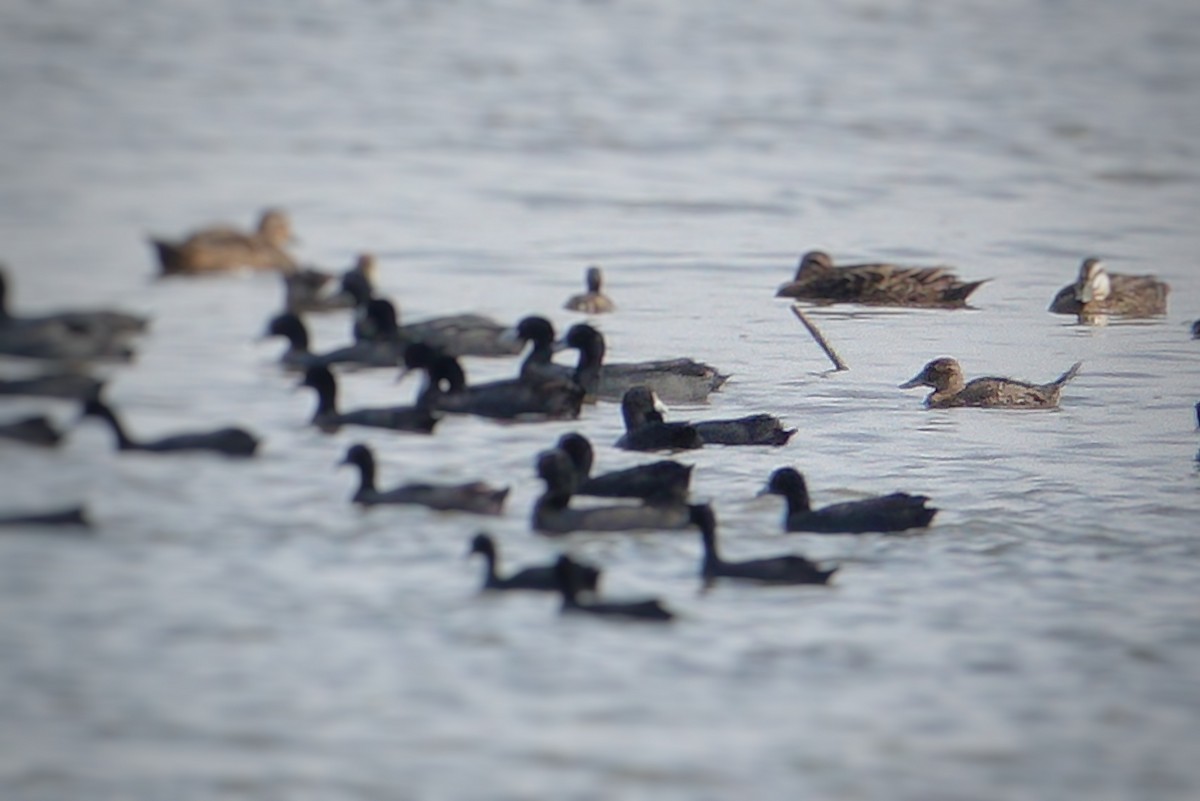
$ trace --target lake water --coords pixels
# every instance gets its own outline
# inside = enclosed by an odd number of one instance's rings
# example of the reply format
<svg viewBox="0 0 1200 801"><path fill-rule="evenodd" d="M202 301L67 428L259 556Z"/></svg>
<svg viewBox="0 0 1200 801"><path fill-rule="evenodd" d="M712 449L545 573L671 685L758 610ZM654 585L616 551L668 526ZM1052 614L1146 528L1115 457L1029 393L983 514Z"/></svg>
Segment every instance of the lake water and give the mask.
<svg viewBox="0 0 1200 801"><path fill-rule="evenodd" d="M1194 799L1200 792L1194 741L1200 731L1200 476L1194 403L1200 399L1200 348L1186 326L1200 315L1200 6L1187 2L716 2L61 2L0 7L0 241L19 310L113 303L154 316L135 364L109 369L108 396L138 435L237 421L265 437L258 460L117 455L98 423L78 425L56 452L0 445L0 510L85 500L97 525L93 538L15 530L0 539L0 794L6 799L531 799L535 798ZM622 431L617 406L601 403L573 423L515 426L448 418L431 438L348 429L330 437L305 426L314 401L276 366L280 343L255 341L282 294L273 275L156 282L146 234L175 235L212 220L248 225L267 204L290 211L303 260L337 269L365 249L379 254L382 286L408 318L471 310L509 321L542 312L562 328L579 319L560 309L590 263L602 264L620 312L600 320L613 361L691 354L735 374L708 407L673 409L675 419L772 411L800 430L787 447L696 451L693 497L715 503L727 557L797 551L842 565L831 588L698 587L699 540L693 533L583 536L552 543L530 532L534 454L574 428L594 439L601 470L642 461L607 447ZM964 278L991 278L966 312L825 308L810 315L852 369L836 374L774 290L814 246L841 258L953 264ZM553 598L479 596L480 565L463 557L471 535L484 526L498 537L506 567L550 559L561 547L603 566L608 596L659 595L681 616L669 629L559 617ZM941 512L928 532L907 537L780 535L780 499L753 497L774 467L803 469L818 504L902 489L928 494ZM1085 364L1055 412L931 411L899 384L936 356L957 356L967 372L1049 381L1078 359ZM410 508L352 509L353 475L333 466L356 440L376 447L383 481L484 479L513 486L506 515L492 522ZM1166 318L1086 327L1045 311L1052 296L1093 253L1118 272L1155 272L1173 285ZM416 388L368 370L343 379L346 407L408 400ZM60 403L4 399L1 419L39 408L70 427L78 411ZM312 318L318 348L348 339L346 316ZM468 361L471 376L501 377L514 363Z"/></svg>

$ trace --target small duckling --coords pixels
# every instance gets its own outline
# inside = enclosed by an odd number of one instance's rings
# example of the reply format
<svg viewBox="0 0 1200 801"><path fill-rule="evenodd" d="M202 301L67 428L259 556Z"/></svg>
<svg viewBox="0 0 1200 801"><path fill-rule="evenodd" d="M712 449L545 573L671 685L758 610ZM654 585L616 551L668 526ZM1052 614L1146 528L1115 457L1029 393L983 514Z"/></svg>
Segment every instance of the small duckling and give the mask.
<svg viewBox="0 0 1200 801"><path fill-rule="evenodd" d="M355 465L360 471L360 484L351 501L364 506L387 504L403 504L420 505L441 511L460 511L474 514L497 516L502 514L504 502L509 492L509 487L497 488L480 481L458 484L442 484L414 483L402 485L389 490L377 490L375 486L376 463L372 452L364 443L350 446L341 464Z"/></svg>
<svg viewBox="0 0 1200 801"><path fill-rule="evenodd" d="M331 371L323 365L308 367L300 386L312 388L318 396L318 404L312 419L312 424L327 432L334 432L344 425L352 425L425 434L431 434L439 419L425 406L401 406L358 409L341 413L337 409L337 383Z"/></svg>
<svg viewBox="0 0 1200 801"><path fill-rule="evenodd" d="M154 238L150 239L160 263L161 275L205 274L231 271L244 268L290 272L297 268L296 262L284 249L292 240L290 220L281 209L267 209L262 212L256 232L249 234L229 226L215 226L194 232L181 241L175 242Z"/></svg>
<svg viewBox="0 0 1200 801"><path fill-rule="evenodd" d="M1147 317L1165 315L1169 285L1152 275L1127 275L1108 272L1100 258L1090 257L1083 260L1076 281L1062 288L1055 296L1049 308L1052 313L1076 315L1083 322L1089 318L1109 314L1130 317Z"/></svg>
<svg viewBox="0 0 1200 801"><path fill-rule="evenodd" d="M589 440L576 431L560 436L556 446L568 455L575 469L576 484L573 493L586 496L639 498L649 503L680 503L687 496L693 465L685 465L673 460L661 460L595 476L590 474L595 453Z"/></svg>
<svg viewBox="0 0 1200 801"><path fill-rule="evenodd" d="M793 554L733 562L726 561L719 555L716 533L716 516L710 504L689 506L691 522L700 530L704 552L701 568L701 576L707 584L718 578L728 578L753 581L766 584L826 584L838 568L823 569L803 556Z"/></svg>
<svg viewBox="0 0 1200 801"><path fill-rule="evenodd" d="M570 297L564 305L564 309L585 313L591 315L605 313L610 313L616 310L616 305L609 297L602 292L602 272L598 266L589 266L585 274L586 292Z"/></svg>
<svg viewBox="0 0 1200 801"><path fill-rule="evenodd" d="M555 448L538 455L536 466L538 475L545 483L545 490L535 503L532 514L532 528L544 534L558 535L578 531L621 532L645 530L672 530L686 528L689 524L687 507L681 503L661 503L654 505L622 505L582 508L573 508L569 506L575 483L575 468L569 456L562 450Z"/></svg>
<svg viewBox="0 0 1200 801"><path fill-rule="evenodd" d="M781 495L788 501L784 521L784 530L826 533L895 532L928 526L938 510L925 505L929 497L899 493L834 504L820 509L812 510L806 483L802 474L790 467L777 469L772 473L766 486L758 495L772 494Z"/></svg>
<svg viewBox="0 0 1200 801"><path fill-rule="evenodd" d="M962 367L953 358L943 357L927 363L920 373L898 387L904 389L925 385L934 389L925 400L925 406L932 408L967 407L1041 409L1057 407L1064 386L1075 377L1083 364L1078 361L1055 380L1046 384L1034 384L1007 378L983 377L965 383Z"/></svg>
<svg viewBox="0 0 1200 801"><path fill-rule="evenodd" d="M62 438L62 434L50 421L44 414L25 417L11 422L0 423L0 438L16 441L32 445L52 447L58 444Z"/></svg>
<svg viewBox="0 0 1200 801"><path fill-rule="evenodd" d="M658 599L618 602L590 601L586 602L579 599L573 577L575 571L573 561L565 554L559 557L555 565L555 569L562 598L561 612L565 614L572 613L587 614L602 617L658 622L668 622L674 619L674 614Z"/></svg>
<svg viewBox="0 0 1200 801"><path fill-rule="evenodd" d="M112 408L98 397L93 397L83 403L83 417L97 417L107 422L114 433L119 451L138 451L150 453L173 453L193 451L209 451L233 457L252 457L257 450L258 439L242 428L226 427L211 431L178 434L154 440L135 440L130 438Z"/></svg>
<svg viewBox="0 0 1200 801"><path fill-rule="evenodd" d="M822 251L809 251L802 256L793 280L781 286L776 293L776 297L790 297L824 303L842 302L891 306L953 308L965 307L969 296L988 279L966 282L960 280L948 267L903 267L883 262L836 267L828 254Z"/></svg>
<svg viewBox="0 0 1200 801"><path fill-rule="evenodd" d="M497 573L497 550L493 539L488 534L481 532L474 537L468 555L481 554L485 560L485 568L483 590L502 591L506 590L559 591L559 584L554 565L527 567L507 577L500 577ZM600 572L597 568L578 562L572 561L572 585L576 588L594 592L597 588Z"/></svg>
<svg viewBox="0 0 1200 801"><path fill-rule="evenodd" d="M701 444L783 446L796 433L796 429L785 429L780 419L772 415L761 413L739 418L691 422L682 425L692 428ZM665 423L661 409L665 408L654 393L645 386L636 386L627 391L622 401L622 411L627 433L616 442L617 447L640 450L645 448L637 447L647 435L653 433L666 438L668 433L664 426L681 425ZM685 428L675 428L673 433L679 436L679 442L687 442L689 437Z"/></svg>

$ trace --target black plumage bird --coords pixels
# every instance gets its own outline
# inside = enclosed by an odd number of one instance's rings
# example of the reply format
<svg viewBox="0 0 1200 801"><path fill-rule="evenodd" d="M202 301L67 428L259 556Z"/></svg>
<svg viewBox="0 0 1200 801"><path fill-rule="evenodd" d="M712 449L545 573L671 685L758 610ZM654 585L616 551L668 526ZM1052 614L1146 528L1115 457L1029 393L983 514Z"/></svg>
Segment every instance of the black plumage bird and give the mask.
<svg viewBox="0 0 1200 801"><path fill-rule="evenodd" d="M710 582L718 578L728 578L752 581L769 584L826 584L838 568L823 569L803 556L792 554L733 562L724 560L720 555L717 542L715 514L710 504L690 506L691 521L700 530L703 548L701 575L705 581Z"/></svg>
<svg viewBox="0 0 1200 801"><path fill-rule="evenodd" d="M173 453L195 451L204 451L218 453L233 457L249 457L255 454L259 441L254 435L240 427L225 427L208 431L181 433L151 440L137 440L130 437L112 408L98 397L85 400L83 407L83 417L97 417L107 423L115 435L118 451L137 451L151 453Z"/></svg>
<svg viewBox="0 0 1200 801"><path fill-rule="evenodd" d="M928 526L938 510L927 506L928 497L900 492L853 501L839 503L812 510L806 483L802 474L790 467L776 469L770 477L767 486L759 493L781 495L788 501L783 525L786 531L829 533L895 532Z"/></svg>
<svg viewBox="0 0 1200 801"><path fill-rule="evenodd" d="M497 571L498 555L494 540L488 534L480 532L474 536L468 555L481 554L486 562L482 590L525 590L558 592L559 582L553 564L549 565L524 568L506 577L501 577ZM600 573L597 568L578 562L572 561L572 584L575 588L590 591L596 591Z"/></svg>

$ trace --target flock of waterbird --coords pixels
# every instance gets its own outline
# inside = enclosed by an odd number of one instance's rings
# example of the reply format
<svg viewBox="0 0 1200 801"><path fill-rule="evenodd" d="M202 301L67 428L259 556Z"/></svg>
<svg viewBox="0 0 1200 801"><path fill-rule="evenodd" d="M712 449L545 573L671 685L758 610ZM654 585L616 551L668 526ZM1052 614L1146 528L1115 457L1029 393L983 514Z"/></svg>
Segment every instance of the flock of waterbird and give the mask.
<svg viewBox="0 0 1200 801"><path fill-rule="evenodd" d="M473 415L495 420L532 422L578 418L588 403L619 400L625 431L613 447L643 452L688 450L712 445L779 447L796 432L771 413L703 421L667 421L662 400L696 404L724 385L729 376L689 357L626 363L608 362L603 334L588 322L573 325L560 339L547 318L529 315L512 327L476 313L452 315L401 325L394 302L375 293L376 263L368 254L339 277L300 265L287 250L293 234L286 213L269 208L253 233L226 226L203 228L180 241L151 239L163 277L252 269L277 271L284 278L284 310L269 321L263 335L287 339L280 366L302 374L301 384L317 396L311 424L329 432L351 425L430 436L446 417ZM601 474L593 474L594 446L584 435L572 431L534 457L535 471L546 487L531 511L531 527L542 534L698 529L703 547L702 578L709 582L724 578L768 584L826 584L836 570L792 554L736 562L723 559L718 548L716 513L710 504L688 503L692 466L667 458ZM127 361L149 322L140 316L112 310L81 310L22 316L8 309L6 276L0 269L0 356L50 364L42 375L0 378L0 394L70 399L111 428L118 450L165 454L202 450L230 457L253 457L260 440L237 426L144 440L132 436L102 395L102 383L80 368L96 360ZM962 281L948 268L866 264L836 266L827 253L814 251L804 254L794 277L776 295L816 304L842 303L959 309L985 280ZM924 496L899 492L813 509L803 475L789 466L773 471L761 492L785 498L784 531L835 533L896 532L928 527L937 512ZM555 563L499 576L497 546L489 534L479 533L469 549L486 560L484 590L540 590L560 593L563 610L645 620L670 620L674 615L658 601L610 602L596 597L600 569L561 555ZM928 386L927 407L1051 408L1081 366L1077 362L1053 382L1038 384L991 376L966 381L957 360L939 357L900 387ZM351 500L361 505L414 504L451 513L502 515L509 489L475 480L456 484L411 483L380 490L375 457L368 445L353 444L341 462L357 469L360 483ZM1108 315L1155 316L1165 314L1168 286L1154 277L1110 274L1098 259L1084 260L1076 280L1055 295L1049 310L1088 320ZM347 366L423 374L425 380L412 405L341 410L335 371ZM341 309L352 312L351 343L324 353L312 353L304 314ZM0 422L0 440L53 447L63 436L44 414ZM468 357L512 358L524 353L518 373L507 380L469 383L461 360ZM614 312L618 306L604 293L600 268L586 269L586 291L567 300L565 308L591 316ZM88 524L81 505L47 512L0 515L0 525ZM561 349L579 354L573 367L553 360ZM578 496L610 499L606 505L579 505Z"/></svg>

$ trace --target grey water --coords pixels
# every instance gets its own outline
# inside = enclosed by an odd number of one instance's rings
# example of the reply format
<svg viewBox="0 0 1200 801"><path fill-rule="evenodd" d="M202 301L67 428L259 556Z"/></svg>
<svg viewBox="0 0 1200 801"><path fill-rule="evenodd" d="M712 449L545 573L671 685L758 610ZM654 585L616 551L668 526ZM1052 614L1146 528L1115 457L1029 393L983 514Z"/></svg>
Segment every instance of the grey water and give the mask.
<svg viewBox="0 0 1200 801"><path fill-rule="evenodd" d="M139 436L237 422L265 438L257 460L116 454L109 433L67 404L3 398L0 414L46 409L70 434L57 451L0 444L0 511L87 502L94 535L0 534L0 790L4 799L524 799L528 798L1191 799L1200 795L1195 739L1200 732L1200 476L1194 403L1200 399L1200 348L1186 326L1200 315L1200 7L1186 1L749 2L149 2L63 2L0 5L0 248L17 310L112 304L154 317L134 364L103 368L109 397ZM696 465L693 497L715 503L727 557L796 551L842 567L831 588L721 586L701 593L694 533L540 537L530 531L534 455L570 429L590 436L603 470L641 461L608 446L622 431L616 405L589 406L578 421L528 426L448 418L431 438L349 428L330 436L306 426L313 402L276 363L281 343L256 340L283 295L271 274L158 281L146 239L222 220L248 227L268 204L290 211L303 261L338 269L363 250L379 255L381 286L408 319L471 310L509 321L541 312L562 328L582 318L560 309L590 263L603 265L619 312L599 319L613 361L691 355L734 373L708 406L672 409L676 420L770 411L800 430L786 448L705 449L680 458ZM989 278L967 311L817 308L809 313L851 369L836 373L775 292L804 250L820 247L842 259L952 264L965 279ZM660 595L680 616L669 628L561 618L552 597L481 597L479 564L464 558L471 535L485 527L499 539L505 568L549 559L562 548L603 566L608 596ZM803 469L818 504L898 490L927 494L941 511L928 531L910 536L782 535L780 500L754 497L773 468ZM353 475L334 464L358 440L376 448L383 482L483 479L513 487L504 517L488 521L414 508L352 508ZM896 389L930 358L954 355L968 372L1046 381L1083 360L1057 411L925 410L920 392ZM1173 286L1165 318L1086 327L1045 309L1089 254L1118 272L1155 273ZM345 375L345 406L406 402L416 389L384 370ZM347 317L312 318L318 349L348 340ZM510 374L513 362L468 360L472 377Z"/></svg>

